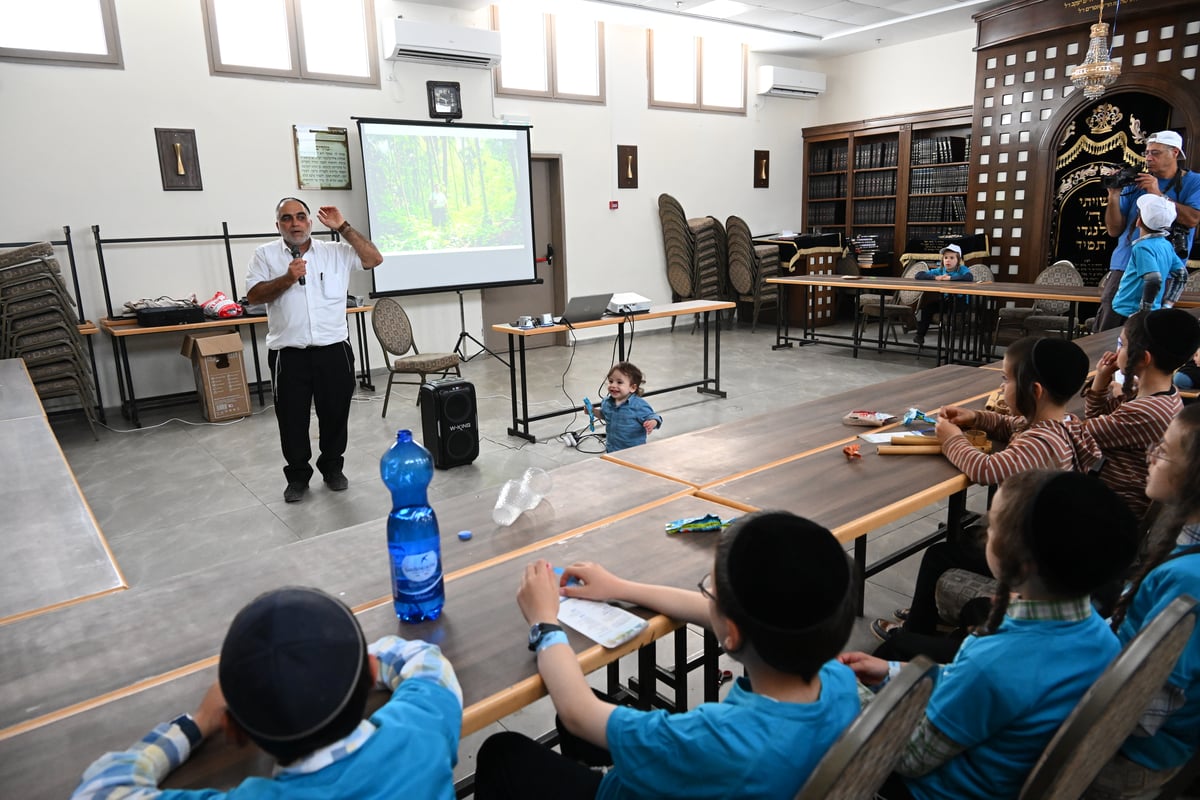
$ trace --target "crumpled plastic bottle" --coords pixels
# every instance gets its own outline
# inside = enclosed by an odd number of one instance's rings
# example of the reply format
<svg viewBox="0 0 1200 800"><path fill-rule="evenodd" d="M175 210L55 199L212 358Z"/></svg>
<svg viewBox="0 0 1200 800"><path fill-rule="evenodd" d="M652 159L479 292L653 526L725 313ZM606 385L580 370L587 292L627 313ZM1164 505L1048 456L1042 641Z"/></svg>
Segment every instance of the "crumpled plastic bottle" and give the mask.
<svg viewBox="0 0 1200 800"><path fill-rule="evenodd" d="M531 467L525 470L520 479L512 479L506 482L499 492L493 512L493 521L501 527L511 526L521 514L536 507L551 490L553 482L550 476L546 471L536 467Z"/></svg>

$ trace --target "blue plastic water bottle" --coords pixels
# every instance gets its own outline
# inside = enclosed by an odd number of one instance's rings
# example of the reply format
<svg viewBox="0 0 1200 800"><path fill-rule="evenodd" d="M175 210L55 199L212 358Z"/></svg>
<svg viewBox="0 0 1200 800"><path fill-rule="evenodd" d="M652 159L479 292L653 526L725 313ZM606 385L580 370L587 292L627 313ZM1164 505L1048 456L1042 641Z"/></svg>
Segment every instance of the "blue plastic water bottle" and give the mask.
<svg viewBox="0 0 1200 800"><path fill-rule="evenodd" d="M437 619L442 611L445 599L439 532L436 516L427 499L427 490L432 478L433 465L430 453L413 439L410 430L399 430L395 442L382 456L380 466L382 480L392 493L393 509L388 518L387 533L395 613L402 622L413 623Z"/></svg>

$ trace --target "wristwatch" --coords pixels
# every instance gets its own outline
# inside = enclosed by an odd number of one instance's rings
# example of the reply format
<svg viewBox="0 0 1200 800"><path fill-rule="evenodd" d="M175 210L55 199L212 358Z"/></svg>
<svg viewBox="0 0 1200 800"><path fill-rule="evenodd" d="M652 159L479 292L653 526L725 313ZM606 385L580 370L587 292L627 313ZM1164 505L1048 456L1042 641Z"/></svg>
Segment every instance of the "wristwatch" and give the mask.
<svg viewBox="0 0 1200 800"><path fill-rule="evenodd" d="M528 649L531 651L536 651L543 638L553 632L562 632L563 628L559 625L550 623L535 623L530 630L528 640Z"/></svg>

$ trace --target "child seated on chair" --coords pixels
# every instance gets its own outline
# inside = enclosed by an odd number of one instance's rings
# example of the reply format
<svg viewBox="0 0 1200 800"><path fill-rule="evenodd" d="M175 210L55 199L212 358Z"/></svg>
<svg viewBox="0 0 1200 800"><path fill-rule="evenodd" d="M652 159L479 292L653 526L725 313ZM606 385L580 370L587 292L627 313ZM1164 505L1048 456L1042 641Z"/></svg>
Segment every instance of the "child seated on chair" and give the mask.
<svg viewBox="0 0 1200 800"><path fill-rule="evenodd" d="M918 280L955 281L973 281L973 276L969 268L963 263L961 246L951 243L940 251L942 265L931 270L918 272L913 277ZM916 312L917 326L914 342L919 345L923 344L932 321L933 307L939 305L945 297L941 293L923 292Z"/></svg>
<svg viewBox="0 0 1200 800"><path fill-rule="evenodd" d="M992 506L986 551L988 564L1000 583L989 618L981 630L965 639L952 663L939 669L924 717L911 737L895 775L879 794L890 800L986 800L1017 797L1026 777L1058 729L1088 689L1121 649L1090 602L1090 592L1118 576L1131 562L1138 548L1137 520L1115 493L1095 478L1073 472L1034 470L1012 476L1002 485ZM854 651L840 657L866 685L882 686L901 665Z"/></svg>
<svg viewBox="0 0 1200 800"><path fill-rule="evenodd" d="M641 387L644 382L644 375L636 366L624 360L613 366L607 375L608 393L600 407L594 410L595 415L606 422L606 451L610 453L645 443L649 433L661 427L662 419L641 396Z"/></svg>
<svg viewBox="0 0 1200 800"><path fill-rule="evenodd" d="M1185 407L1169 426L1162 440L1148 451L1149 471L1145 493L1165 506L1148 555L1113 614L1112 625L1122 646L1127 643L1174 599L1184 594L1200 599L1200 405ZM1136 730L1125 742L1118 755L1105 766L1085 796L1091 800L1123 800L1145 796L1153 797L1200 749L1200 625L1194 629L1167 682L1143 714Z"/></svg>
<svg viewBox="0 0 1200 800"><path fill-rule="evenodd" d="M854 619L854 574L842 545L823 527L784 511L745 515L719 535L712 571L699 582L699 592L620 579L594 563L575 563L565 569L561 581L545 560L527 566L517 598L524 617L535 627L529 636L541 676L567 732L611 753L612 767L604 775L513 732L490 736L478 753L475 793L477 800L559 798L793 798L823 755L859 712L854 673L832 659L845 644ZM706 703L680 714L615 706L594 695L564 634L555 623L561 594L597 600L623 600L645 606L679 621L709 627L728 654L742 663L748 676L736 679L723 703Z"/></svg>

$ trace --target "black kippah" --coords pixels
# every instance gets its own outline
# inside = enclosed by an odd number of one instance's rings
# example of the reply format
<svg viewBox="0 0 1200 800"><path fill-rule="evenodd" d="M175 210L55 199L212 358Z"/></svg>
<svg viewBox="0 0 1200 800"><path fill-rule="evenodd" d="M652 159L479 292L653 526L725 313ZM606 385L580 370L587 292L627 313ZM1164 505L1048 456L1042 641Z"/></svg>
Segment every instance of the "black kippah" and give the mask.
<svg viewBox="0 0 1200 800"><path fill-rule="evenodd" d="M730 608L738 611L744 624L752 628L787 633L801 631L826 620L841 606L851 581L849 562L842 547L826 528L806 519L788 513L771 512L744 518L744 524L729 550L728 575L733 597L728 598Z"/></svg>
<svg viewBox="0 0 1200 800"><path fill-rule="evenodd" d="M1155 310L1144 315L1142 322L1148 343L1147 349L1158 367L1165 371L1173 371L1188 361L1200 346L1200 322L1188 312L1175 308Z"/></svg>
<svg viewBox="0 0 1200 800"><path fill-rule="evenodd" d="M367 656L365 638L351 611L343 603L319 590L291 586L263 594L240 611L231 624L223 645L219 666L219 680L230 714L255 740L284 743L299 740L321 731L346 708L361 678Z"/></svg>
<svg viewBox="0 0 1200 800"><path fill-rule="evenodd" d="M1030 352L1030 358L1037 381L1053 396L1064 399L1078 393L1085 382L1090 366L1087 356L1079 346L1071 341L1059 338L1042 338L1035 341Z"/></svg>
<svg viewBox="0 0 1200 800"><path fill-rule="evenodd" d="M1121 575L1133 560L1138 546L1137 519L1124 502L1109 488L1097 478L1074 472L1057 472L1048 477L1029 503L1024 528L1027 547L1033 556L1040 578L1051 591L1067 595L1085 595Z"/></svg>

